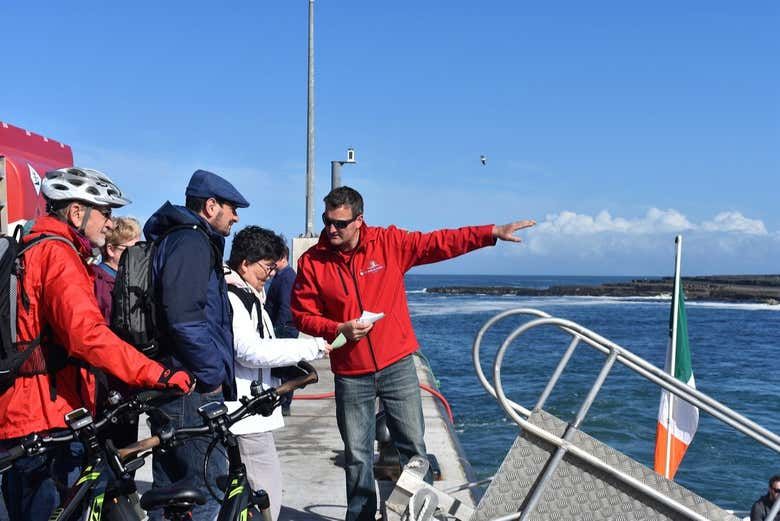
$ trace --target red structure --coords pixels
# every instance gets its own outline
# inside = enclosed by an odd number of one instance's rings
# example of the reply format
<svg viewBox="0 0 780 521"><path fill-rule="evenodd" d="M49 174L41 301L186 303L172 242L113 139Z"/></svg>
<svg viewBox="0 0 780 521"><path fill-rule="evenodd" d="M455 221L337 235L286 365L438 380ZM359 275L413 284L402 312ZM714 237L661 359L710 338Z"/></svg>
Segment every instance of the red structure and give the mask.
<svg viewBox="0 0 780 521"><path fill-rule="evenodd" d="M45 203L40 193L41 181L47 171L73 165L73 157L71 147L62 143L0 121L0 232L7 234L12 232L15 225L45 214Z"/></svg>

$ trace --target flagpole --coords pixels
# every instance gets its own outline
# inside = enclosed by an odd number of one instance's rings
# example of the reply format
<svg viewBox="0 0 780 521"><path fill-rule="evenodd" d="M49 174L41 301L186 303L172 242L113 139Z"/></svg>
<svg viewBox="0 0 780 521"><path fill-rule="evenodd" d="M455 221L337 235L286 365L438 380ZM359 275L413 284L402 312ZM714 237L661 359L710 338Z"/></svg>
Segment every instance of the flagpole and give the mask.
<svg viewBox="0 0 780 521"><path fill-rule="evenodd" d="M675 272L672 299L672 323L669 372L672 377L675 377L677 338L680 286L681 280L680 272L681 262L682 235L678 235L675 239L676 248L675 261ZM674 393L667 392L668 399L666 423L667 429L665 470L665 478L670 479L671 448L672 440L672 427L671 422L674 399Z"/></svg>

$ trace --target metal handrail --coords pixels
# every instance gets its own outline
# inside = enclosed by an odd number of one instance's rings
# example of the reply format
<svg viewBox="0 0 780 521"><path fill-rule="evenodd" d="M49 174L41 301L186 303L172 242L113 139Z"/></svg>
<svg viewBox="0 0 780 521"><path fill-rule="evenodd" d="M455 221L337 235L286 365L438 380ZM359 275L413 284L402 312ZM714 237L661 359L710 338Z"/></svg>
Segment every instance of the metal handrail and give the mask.
<svg viewBox="0 0 780 521"><path fill-rule="evenodd" d="M528 421L531 411L507 398L501 381L501 366L508 347L522 334L533 328L543 326L555 326L573 336L572 340L534 408L540 411L581 340L607 356L605 365L578 412L573 428L578 428L615 361L619 362L657 385L715 417L780 454L780 437L703 393L688 386L633 353L590 330L570 321L552 317L539 309L523 308L502 312L486 322L476 336L472 350L472 356L478 378L487 391L494 396L505 411L521 428L558 447L550 464L523 511L500 518L502 521L527 517L540 497L545 485L564 453L570 452L593 465L691 519L707 519L690 509L570 443L568 439L573 430L569 427L562 437L555 436ZM529 315L540 317L529 321L515 329L505 340L497 352L493 367L495 387L491 386L482 370L479 358L481 343L487 330L501 320L514 315Z"/></svg>

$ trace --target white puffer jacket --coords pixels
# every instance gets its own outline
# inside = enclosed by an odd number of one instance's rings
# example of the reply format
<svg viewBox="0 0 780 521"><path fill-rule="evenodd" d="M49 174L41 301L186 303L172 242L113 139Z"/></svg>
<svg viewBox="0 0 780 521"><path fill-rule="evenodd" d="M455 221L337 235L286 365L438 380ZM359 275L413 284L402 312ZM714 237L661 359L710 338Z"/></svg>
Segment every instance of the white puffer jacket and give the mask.
<svg viewBox="0 0 780 521"><path fill-rule="evenodd" d="M261 317L254 306L251 314L237 295L229 292L229 298L233 313L232 323L233 327L237 391L238 396L251 396L250 388L253 380L260 380L264 389L278 386L281 382L276 378L271 376L271 368L292 365L301 360L311 361L322 357L324 352L325 340L320 338L277 339L269 316L265 310L265 293L256 291L236 273L225 267L227 284L254 294L260 300ZM281 428L284 424L281 412L278 407L270 417L255 415L246 418L232 427L231 431L236 435L263 432ZM239 408L240 402L225 402L231 412ZM258 332L258 323L262 320L264 338Z"/></svg>

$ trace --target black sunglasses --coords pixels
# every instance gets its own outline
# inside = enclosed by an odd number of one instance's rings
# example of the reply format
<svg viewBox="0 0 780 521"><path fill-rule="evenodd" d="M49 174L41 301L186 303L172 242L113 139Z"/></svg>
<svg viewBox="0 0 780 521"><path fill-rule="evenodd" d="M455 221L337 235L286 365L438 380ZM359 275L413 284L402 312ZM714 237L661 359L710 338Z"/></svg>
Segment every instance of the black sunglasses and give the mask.
<svg viewBox="0 0 780 521"><path fill-rule="evenodd" d="M226 205L230 207L233 212L237 214L237 206L233 203L222 199L214 198L217 203L221 206L225 206Z"/></svg>
<svg viewBox="0 0 780 521"><path fill-rule="evenodd" d="M338 229L344 229L352 223L356 221L360 214L348 220L336 220L327 218L325 213L322 214L322 220L326 229L331 225Z"/></svg>
<svg viewBox="0 0 780 521"><path fill-rule="evenodd" d="M93 206L92 208L97 211L104 217L109 220L112 216L112 208L110 207L103 207Z"/></svg>
<svg viewBox="0 0 780 521"><path fill-rule="evenodd" d="M774 488L773 491L778 494L780 494L780 488Z"/></svg>

